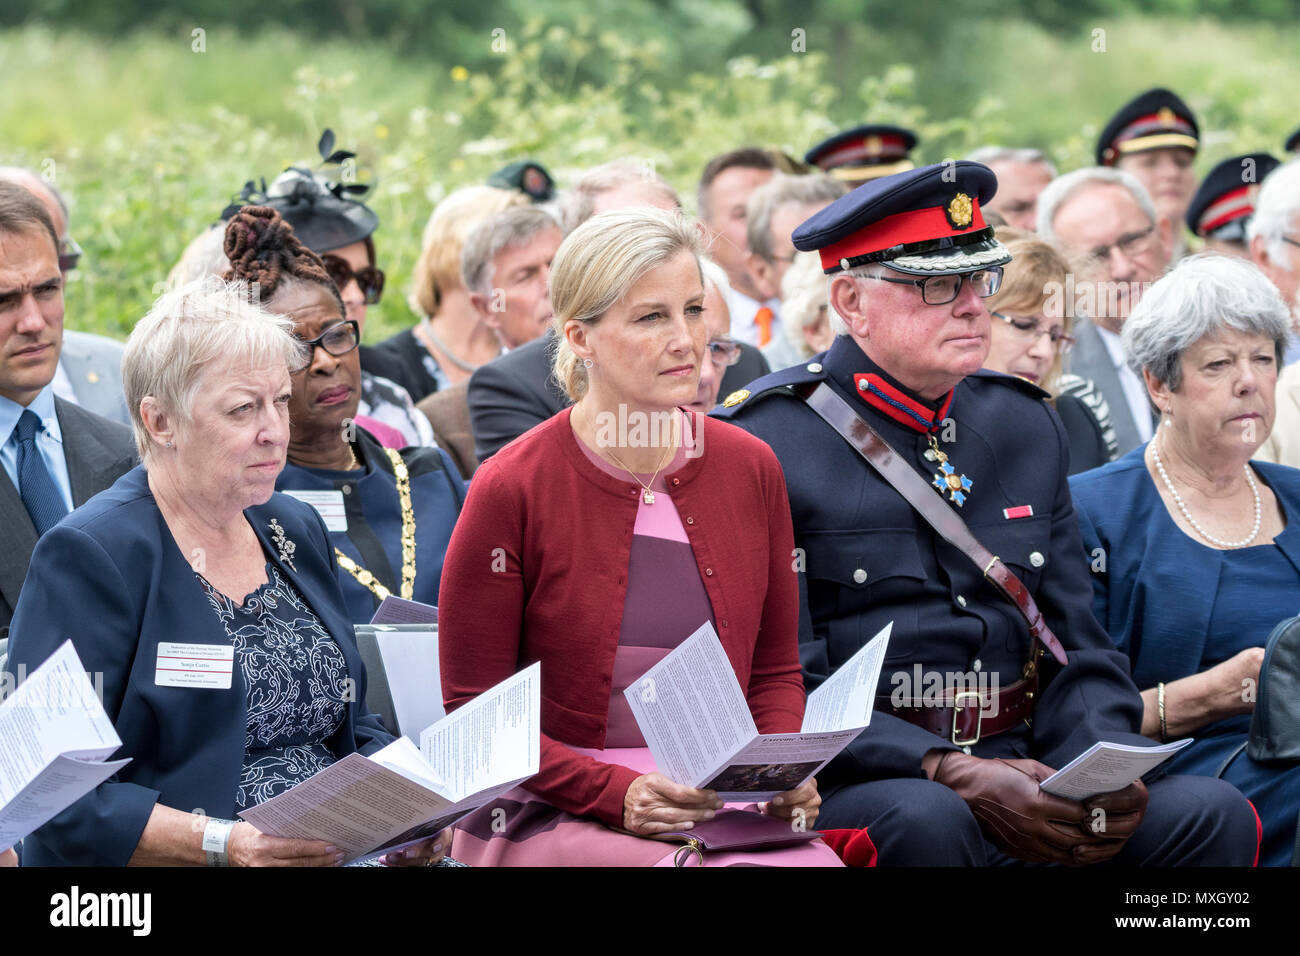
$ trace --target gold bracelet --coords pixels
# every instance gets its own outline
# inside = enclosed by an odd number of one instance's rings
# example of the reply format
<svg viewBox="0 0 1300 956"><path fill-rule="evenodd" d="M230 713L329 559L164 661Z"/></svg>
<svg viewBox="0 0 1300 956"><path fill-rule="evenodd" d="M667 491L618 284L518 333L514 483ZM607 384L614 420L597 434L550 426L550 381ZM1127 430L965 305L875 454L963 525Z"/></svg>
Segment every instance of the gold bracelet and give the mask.
<svg viewBox="0 0 1300 956"><path fill-rule="evenodd" d="M1167 743L1168 739L1166 717L1165 694L1165 685L1162 681L1157 683L1157 699L1161 741Z"/></svg>

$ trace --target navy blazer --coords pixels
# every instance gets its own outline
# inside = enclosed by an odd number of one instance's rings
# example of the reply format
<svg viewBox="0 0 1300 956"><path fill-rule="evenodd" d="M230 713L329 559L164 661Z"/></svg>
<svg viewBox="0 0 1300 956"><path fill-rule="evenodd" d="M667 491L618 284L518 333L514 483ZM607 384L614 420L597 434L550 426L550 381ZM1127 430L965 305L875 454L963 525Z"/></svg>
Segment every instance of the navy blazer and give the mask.
<svg viewBox="0 0 1300 956"><path fill-rule="evenodd" d="M239 668L235 666L230 689L165 687L154 684L158 642L230 644L187 559L178 548L151 493L144 467L136 467L40 538L13 621L7 671L34 670L66 639L71 639L93 681L102 674L103 705L124 744L115 756L133 758L121 771L24 840L24 865L126 865L156 804L221 818L233 818L247 734L246 691ZM338 581L335 560L323 522L311 506L279 493L265 504L244 510L269 559L297 588L339 646L355 688L339 731L325 743L339 759L356 750L370 754L392 740L377 716L363 712L365 673ZM289 568L272 536L270 521L275 518L294 547Z"/></svg>
<svg viewBox="0 0 1300 956"><path fill-rule="evenodd" d="M1224 552L1198 543L1181 530L1170 516L1144 463L1145 443L1113 463L1070 479L1086 555L1092 570L1094 615L1114 641L1131 658L1133 678L1139 688L1148 688L1201 672L1211 613L1219 588ZM1281 465L1253 461L1252 468L1273 491L1287 518L1287 527L1273 541L1300 573L1300 470ZM1277 608L1277 621L1295 614L1300 602L1299 592L1291 606Z"/></svg>

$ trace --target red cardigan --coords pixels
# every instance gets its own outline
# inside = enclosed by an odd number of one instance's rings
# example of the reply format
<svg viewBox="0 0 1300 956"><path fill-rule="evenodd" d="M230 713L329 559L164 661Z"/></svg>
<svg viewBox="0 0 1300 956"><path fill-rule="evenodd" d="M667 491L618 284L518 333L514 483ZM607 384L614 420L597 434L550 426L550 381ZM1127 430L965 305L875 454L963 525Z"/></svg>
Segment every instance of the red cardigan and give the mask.
<svg viewBox="0 0 1300 956"><path fill-rule="evenodd" d="M449 545L440 583L439 618L441 680L449 712L536 660L541 662L541 772L524 785L555 807L621 827L626 791L638 772L575 753L570 747L604 748L615 654L625 602L630 551L641 487L601 472L587 459L570 427L568 408L505 447L477 469ZM667 480L701 573L721 640L761 733L798 732L805 704L797 644L798 595L789 504L781 467L768 445L726 422L695 416L702 455L689 460Z"/></svg>

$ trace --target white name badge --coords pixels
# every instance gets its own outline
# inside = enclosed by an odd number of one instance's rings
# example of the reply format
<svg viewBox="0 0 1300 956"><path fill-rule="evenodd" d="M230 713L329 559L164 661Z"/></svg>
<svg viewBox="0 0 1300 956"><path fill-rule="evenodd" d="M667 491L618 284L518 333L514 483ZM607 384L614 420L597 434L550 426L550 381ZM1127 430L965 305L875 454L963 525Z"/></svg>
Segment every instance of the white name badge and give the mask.
<svg viewBox="0 0 1300 956"><path fill-rule="evenodd" d="M342 491L337 490L328 491L316 490L287 490L283 492L315 507L330 532L346 532L348 527Z"/></svg>
<svg viewBox="0 0 1300 956"><path fill-rule="evenodd" d="M156 686L199 688L229 689L232 685L232 675L234 659L234 647L229 645L217 645L161 642L158 646L155 681Z"/></svg>

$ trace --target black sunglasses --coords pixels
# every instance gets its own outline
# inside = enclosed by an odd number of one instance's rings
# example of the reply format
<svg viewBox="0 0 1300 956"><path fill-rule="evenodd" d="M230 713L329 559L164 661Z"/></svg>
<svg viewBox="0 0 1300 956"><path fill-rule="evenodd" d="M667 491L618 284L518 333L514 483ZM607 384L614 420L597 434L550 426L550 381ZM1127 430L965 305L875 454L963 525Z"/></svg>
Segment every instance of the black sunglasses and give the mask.
<svg viewBox="0 0 1300 956"><path fill-rule="evenodd" d="M320 256L328 274L340 292L355 279L367 305L374 305L380 302L385 281L385 275L383 271L373 266L367 266L355 271L346 260L338 256L327 253Z"/></svg>

